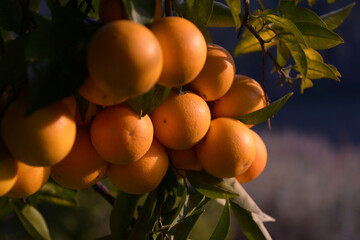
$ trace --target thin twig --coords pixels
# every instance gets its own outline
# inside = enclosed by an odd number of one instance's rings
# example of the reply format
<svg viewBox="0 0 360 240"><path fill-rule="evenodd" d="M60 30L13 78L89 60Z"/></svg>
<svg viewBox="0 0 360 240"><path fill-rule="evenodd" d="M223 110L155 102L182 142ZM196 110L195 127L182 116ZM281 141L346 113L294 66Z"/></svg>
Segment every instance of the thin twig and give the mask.
<svg viewBox="0 0 360 240"><path fill-rule="evenodd" d="M112 194L111 194L107 188L103 183L99 182L96 183L96 184L92 186L94 190L98 193L106 200L112 205L114 205L116 197Z"/></svg>
<svg viewBox="0 0 360 240"><path fill-rule="evenodd" d="M164 6L165 10L165 15L168 16L172 16L172 11L171 0L165 0Z"/></svg>

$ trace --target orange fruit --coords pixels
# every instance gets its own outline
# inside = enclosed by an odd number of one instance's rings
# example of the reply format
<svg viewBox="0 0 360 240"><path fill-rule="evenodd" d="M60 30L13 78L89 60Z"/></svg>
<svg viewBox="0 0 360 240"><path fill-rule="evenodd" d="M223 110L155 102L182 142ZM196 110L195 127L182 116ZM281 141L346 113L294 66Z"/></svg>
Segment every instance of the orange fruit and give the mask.
<svg viewBox="0 0 360 240"><path fill-rule="evenodd" d="M29 116L25 116L27 104L26 96L22 95L11 104L4 113L1 125L1 133L4 144L11 154L15 159L34 166L46 166L53 165L62 160L70 151L75 141L76 127L74 119L66 104L61 101L50 104L37 110Z"/></svg>
<svg viewBox="0 0 360 240"><path fill-rule="evenodd" d="M75 117L77 106L77 104L74 96L72 95L70 96L69 96L61 100L65 105L66 103L66 105L71 113L71 115Z"/></svg>
<svg viewBox="0 0 360 240"><path fill-rule="evenodd" d="M195 146L191 148L183 150L177 150L169 149L167 150L170 158L170 160L176 169L181 170L200 170L203 168L197 159Z"/></svg>
<svg viewBox="0 0 360 240"><path fill-rule="evenodd" d="M77 132L76 139L73 147L69 154L60 162L52 166L51 174L53 179L59 184L65 187L72 189L81 189L86 188L92 185L101 180L105 173L107 168L108 163L103 159L99 155L95 150L91 142L89 130L84 128L79 128Z"/></svg>
<svg viewBox="0 0 360 240"><path fill-rule="evenodd" d="M83 127L87 128L90 127L91 124L93 119L99 111L100 109L97 105L91 102L89 102L88 108L86 113L85 115L85 119L82 118L80 112L78 108L76 108L75 121L77 126L79 127Z"/></svg>
<svg viewBox="0 0 360 240"><path fill-rule="evenodd" d="M113 21L118 20L125 18L127 18L125 9L122 9L121 3L120 1L122 0L102 0L100 1L99 10L99 18L101 23L105 24Z"/></svg>
<svg viewBox="0 0 360 240"><path fill-rule="evenodd" d="M235 64L233 59L231 55L227 50L220 46L215 44L207 44L207 56L205 64L201 72L194 80L190 82L188 86L189 88L207 101L213 101L218 99L224 95L230 88L233 82L235 74Z"/></svg>
<svg viewBox="0 0 360 240"><path fill-rule="evenodd" d="M9 192L14 185L17 179L17 172L18 166L16 160L11 157L3 146L0 146L0 197L4 195Z"/></svg>
<svg viewBox="0 0 360 240"><path fill-rule="evenodd" d="M137 161L127 164L109 164L107 174L111 182L120 190L130 194L143 194L151 191L155 189L160 183L164 177L167 171L168 167L168 156L166 151L162 145L155 140L154 140L149 150L142 158Z"/></svg>
<svg viewBox="0 0 360 240"><path fill-rule="evenodd" d="M192 81L200 72L205 64L207 49L206 42L200 30L190 21L180 17L165 17L153 22L149 27L159 41L163 53L164 61L164 65L158 84L166 86L182 86Z"/></svg>
<svg viewBox="0 0 360 240"><path fill-rule="evenodd" d="M229 178L241 175L244 172L249 168L255 157L255 143L253 135L248 127L239 121L231 118L218 118L212 120L210 126L209 130L205 137L196 145L197 157L202 166L205 171L214 176L221 178Z"/></svg>
<svg viewBox="0 0 360 240"><path fill-rule="evenodd" d="M115 105L117 106L108 107L103 109L96 115L90 128L91 136L91 140L95 149L103 159L111 163L120 164L130 163L139 159L148 151L153 140L153 132L154 132L152 123L148 115L141 118L131 109L125 105Z"/></svg>
<svg viewBox="0 0 360 240"><path fill-rule="evenodd" d="M29 196L39 191L45 184L49 178L50 174L51 168L50 166L31 166L17 160L18 169L17 178L15 184L7 195L8 197L13 198L24 198Z"/></svg>
<svg viewBox="0 0 360 240"><path fill-rule="evenodd" d="M267 161L267 150L265 145L263 141L259 135L257 133L250 129L250 130L253 134L255 142L256 147L256 151L255 158L252 164L251 165L245 172L238 176L236 176L236 179L241 183L245 183L253 180L257 178L263 171L266 165Z"/></svg>
<svg viewBox="0 0 360 240"><path fill-rule="evenodd" d="M211 110L212 116L216 118L219 117L235 117L243 115L260 109L266 106L266 101L263 89L258 82L251 78L243 75L235 75L233 84L227 93L222 97L216 101L214 103Z"/></svg>
<svg viewBox="0 0 360 240"><path fill-rule="evenodd" d="M87 64L89 75L93 82L94 87L100 88L104 95L114 100L112 105L123 102L126 98L142 95L152 88L159 79L163 65L162 51L159 42L151 31L144 25L127 20L116 20L105 25L96 32L90 41L87 52ZM101 98L91 102L101 105L109 105L108 101L103 103ZM89 92L93 92L97 89L91 89L91 83L87 87Z"/></svg>
<svg viewBox="0 0 360 240"><path fill-rule="evenodd" d="M194 93L188 92L181 94L178 91L172 90L166 100L150 114L154 127L154 135L159 142L168 148L179 150L187 149L192 147L200 141L205 135L209 127L211 119L210 111L205 101L200 97Z"/></svg>

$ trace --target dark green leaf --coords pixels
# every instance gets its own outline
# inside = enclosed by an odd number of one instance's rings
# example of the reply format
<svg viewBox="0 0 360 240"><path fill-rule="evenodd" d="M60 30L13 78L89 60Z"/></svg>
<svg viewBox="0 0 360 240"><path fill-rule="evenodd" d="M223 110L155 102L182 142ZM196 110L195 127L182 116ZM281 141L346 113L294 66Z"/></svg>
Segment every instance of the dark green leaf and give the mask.
<svg viewBox="0 0 360 240"><path fill-rule="evenodd" d="M188 216L192 215L195 212L203 208L204 206L204 205L211 199L206 197L197 191L194 191L193 189L193 191L189 193L188 198L185 205L184 210L182 215L185 217Z"/></svg>
<svg viewBox="0 0 360 240"><path fill-rule="evenodd" d="M349 14L353 7L354 7L355 3L352 3L342 8L323 15L321 17L322 20L327 24L328 28L328 29L333 30L337 28L346 18Z"/></svg>
<svg viewBox="0 0 360 240"><path fill-rule="evenodd" d="M226 5L220 2L216 1L214 1L213 10L212 14L206 26L209 27L235 27L235 23L230 8Z"/></svg>
<svg viewBox="0 0 360 240"><path fill-rule="evenodd" d="M216 227L212 235L211 234L210 240L225 240L227 236L229 231L231 218L230 211L230 206L229 199L227 198L224 206L222 214Z"/></svg>
<svg viewBox="0 0 360 240"><path fill-rule="evenodd" d="M19 219L26 230L35 240L46 240L51 239L47 225L42 215L37 209L32 206L28 204L25 204L19 201L14 200L11 202Z"/></svg>
<svg viewBox="0 0 360 240"><path fill-rule="evenodd" d="M209 43L213 43L211 36L209 32L206 28L202 28L204 29L201 29L201 31L204 37L206 42Z"/></svg>
<svg viewBox="0 0 360 240"><path fill-rule="evenodd" d="M86 55L87 45L95 31L98 29L99 25L86 18L79 10L71 8L58 7L53 10L53 20L49 23L41 26L33 32L26 49L26 55L28 62L27 70L29 83L30 95L30 102L28 108L29 113L52 102L57 101L65 97L74 93L81 85L88 75L86 64Z"/></svg>
<svg viewBox="0 0 360 240"><path fill-rule="evenodd" d="M139 0L122 0L124 3L127 13L129 17L132 21L146 25L150 24L153 20L155 13L156 1L154 0L145 0L147 1Z"/></svg>
<svg viewBox="0 0 360 240"><path fill-rule="evenodd" d="M48 202L59 205L70 207L79 207L77 191L68 189L63 187L52 181L48 181L43 187L42 189L35 194L29 197L30 202L34 205L37 205L42 202Z"/></svg>
<svg viewBox="0 0 360 240"><path fill-rule="evenodd" d="M296 25L303 35L303 37L306 42L308 47L316 49L326 49L331 48L338 45L339 44L343 43L343 39L337 34L331 31L324 27L322 27L316 24L305 22L297 22Z"/></svg>
<svg viewBox="0 0 360 240"><path fill-rule="evenodd" d="M20 37L14 40L9 41L5 43L5 53L0 58L0 86L4 84L12 84L16 85L21 82L27 81L26 72L25 49L29 39L29 34Z"/></svg>
<svg viewBox="0 0 360 240"><path fill-rule="evenodd" d="M302 0L280 0L280 6L295 6L299 4Z"/></svg>
<svg viewBox="0 0 360 240"><path fill-rule="evenodd" d="M166 99L169 94L171 90L171 87L166 87L159 85L155 85L151 90L144 94L138 97L127 100L126 103L140 116L144 116L147 114L149 114L156 108Z"/></svg>
<svg viewBox="0 0 360 240"><path fill-rule="evenodd" d="M175 236L175 239L178 240L187 240L190 233L200 216L204 211L205 210L198 210L191 215L187 217L184 218L181 222L177 223L174 227L170 229L170 233Z"/></svg>
<svg viewBox="0 0 360 240"><path fill-rule="evenodd" d="M9 31L13 31L17 33L19 33L21 29L22 23L22 9L20 4L19 1L11 0L1 0L0 3L0 27L1 27Z"/></svg>
<svg viewBox="0 0 360 240"><path fill-rule="evenodd" d="M285 44L281 42L279 42L277 46L277 61L280 66L283 67L286 65L289 60L290 56L290 54L289 50Z"/></svg>
<svg viewBox="0 0 360 240"><path fill-rule="evenodd" d="M256 111L244 115L236 118L237 119L248 125L255 125L265 121L269 118L275 115L284 105L287 101L293 94L292 92L286 95L280 99L265 107Z"/></svg>
<svg viewBox="0 0 360 240"><path fill-rule="evenodd" d="M186 174L187 178L192 186L199 192L207 197L212 198L226 198L227 196L231 197L235 197L239 195L223 180L223 179L212 176L209 174L203 171L186 171Z"/></svg>
<svg viewBox="0 0 360 240"><path fill-rule="evenodd" d="M10 214L14 212L14 210L13 205L12 205L7 197L0 197L0 218L7 216Z"/></svg>
<svg viewBox="0 0 360 240"><path fill-rule="evenodd" d="M115 239L121 239L125 238L129 230L131 222L133 218L139 199L142 195L129 194L119 191L112 210L110 218L110 227L112 235Z"/></svg>
<svg viewBox="0 0 360 240"><path fill-rule="evenodd" d="M240 17L241 11L241 1L237 0L226 0L226 2L231 11L235 24L236 29L239 29L241 25Z"/></svg>
<svg viewBox="0 0 360 240"><path fill-rule="evenodd" d="M213 8L213 0L188 0L180 4L180 6L181 10L184 17L194 23L200 30L204 29L208 22L212 14Z"/></svg>
<svg viewBox="0 0 360 240"><path fill-rule="evenodd" d="M31 0L29 5L29 9L34 12L38 12L41 0Z"/></svg>

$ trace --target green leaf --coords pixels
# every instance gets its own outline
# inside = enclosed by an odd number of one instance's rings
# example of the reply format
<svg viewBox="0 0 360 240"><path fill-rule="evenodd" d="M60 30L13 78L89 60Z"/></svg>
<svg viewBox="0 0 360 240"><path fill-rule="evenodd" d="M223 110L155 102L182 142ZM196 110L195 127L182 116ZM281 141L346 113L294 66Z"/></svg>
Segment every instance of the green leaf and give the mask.
<svg viewBox="0 0 360 240"><path fill-rule="evenodd" d="M153 88L146 93L138 97L127 100L126 103L140 116L144 116L147 114L149 114L156 108L166 99L169 94L171 90L171 87L166 87L159 85L155 85Z"/></svg>
<svg viewBox="0 0 360 240"><path fill-rule="evenodd" d="M301 90L301 94L303 94L305 89L313 87L313 83L310 79L306 78L307 79L301 79L301 84L300 88Z"/></svg>
<svg viewBox="0 0 360 240"><path fill-rule="evenodd" d="M307 59L315 61L319 61L323 62L323 59L320 53L319 54L316 50L309 48L308 49L304 49L304 51L306 55Z"/></svg>
<svg viewBox="0 0 360 240"><path fill-rule="evenodd" d="M21 32L22 22L22 9L20 4L19 1L11 0L1 0L0 3L0 27L1 27L9 31L13 31L17 33Z"/></svg>
<svg viewBox="0 0 360 240"><path fill-rule="evenodd" d="M180 5L180 6L183 16L187 19L194 23L200 30L204 29L208 22L212 14L213 10L213 0L187 0Z"/></svg>
<svg viewBox="0 0 360 240"><path fill-rule="evenodd" d="M307 22L319 25L326 28L327 26L325 22L314 12L311 10L307 8L295 6L288 5L286 6L281 6L281 7L270 10L269 9L269 13L272 13L277 15L280 17L284 17L289 19L293 22L295 23L302 22Z"/></svg>
<svg viewBox="0 0 360 240"><path fill-rule="evenodd" d="M42 25L33 32L26 49L26 57L28 61L27 71L28 75L30 94L30 100L28 108L28 114L52 102L57 101L74 93L81 85L87 76L86 57L87 45L95 31L98 29L99 25L87 18L77 9L61 7L57 7L53 9L53 20L47 24Z"/></svg>
<svg viewBox="0 0 360 240"><path fill-rule="evenodd" d="M299 4L302 0L280 0L280 6L295 6Z"/></svg>
<svg viewBox="0 0 360 240"><path fill-rule="evenodd" d="M27 44L29 40L29 34L20 37L14 40L7 41L5 44L5 52L0 58L0 86L7 84L12 84L16 85L27 80L26 72L25 49Z"/></svg>
<svg viewBox="0 0 360 240"><path fill-rule="evenodd" d="M308 70L307 77L310 79L316 79L327 78L332 79L337 81L341 81L331 67L327 64L323 62L314 60L309 60L308 58ZM296 65L294 67L296 70Z"/></svg>
<svg viewBox="0 0 360 240"><path fill-rule="evenodd" d="M49 202L54 204L59 205L70 207L78 207L79 205L77 191L68 189L63 187L56 183L52 181L48 181L42 188L42 189L35 194L29 197L30 202L34 205L38 205L40 203L45 202Z"/></svg>
<svg viewBox="0 0 360 240"><path fill-rule="evenodd" d="M12 204L10 203L9 198L5 197L0 197L0 210L1 208L0 214L0 218L7 216L14 212L14 209Z"/></svg>
<svg viewBox="0 0 360 240"><path fill-rule="evenodd" d="M131 20L138 23L146 25L150 24L153 20L155 12L156 1L154 0L145 0L147 1L139 0L121 0L123 1L130 20Z"/></svg>
<svg viewBox="0 0 360 240"><path fill-rule="evenodd" d="M204 211L205 210L198 210L191 215L184 218L181 222L177 223L174 227L169 230L170 234L174 235L176 240L187 240L190 233L200 216Z"/></svg>
<svg viewBox="0 0 360 240"><path fill-rule="evenodd" d="M229 199L227 198L224 206L222 214L216 227L212 235L211 234L210 240L221 240L221 239L225 240L228 234L230 226L231 220L230 210L230 206Z"/></svg>
<svg viewBox="0 0 360 240"><path fill-rule="evenodd" d="M213 10L210 18L206 25L208 27L235 27L235 22L230 9L228 6L220 2L216 1L214 1Z"/></svg>
<svg viewBox="0 0 360 240"><path fill-rule="evenodd" d="M91 0L93 1L86 2L84 1L85 5L84 3L81 8L80 8L83 13L86 13L88 7L90 9L87 16L98 20L99 18L99 8L101 0ZM89 5L91 4L91 6ZM91 8L89 7L93 7Z"/></svg>
<svg viewBox="0 0 360 240"><path fill-rule="evenodd" d="M344 42L342 38L337 34L331 31L324 27L322 27L316 24L305 22L297 22L296 25L303 35L303 37L306 42L308 47L316 49L326 49L334 47Z"/></svg>
<svg viewBox="0 0 360 240"><path fill-rule="evenodd" d="M189 193L190 192L189 194L183 210L182 216L186 217L191 215L195 212L202 209L209 200L210 202L210 198L208 198L199 192L193 190L192 192L190 189Z"/></svg>
<svg viewBox="0 0 360 240"><path fill-rule="evenodd" d="M235 24L236 29L239 29L241 25L240 17L241 11L241 1L239 0L226 0L226 2L228 6L229 7L233 17Z"/></svg>
<svg viewBox="0 0 360 240"><path fill-rule="evenodd" d="M291 92L269 105L263 108L258 110L235 118L248 125L255 125L265 121L269 118L275 115L284 105L287 101L293 94L292 92Z"/></svg>
<svg viewBox="0 0 360 240"><path fill-rule="evenodd" d="M284 44L285 43L279 42L277 46L277 63L282 67L284 67L287 63L289 60L290 56L290 52L286 45Z"/></svg>
<svg viewBox="0 0 360 240"><path fill-rule="evenodd" d="M238 196L238 195L223 179L212 176L209 174L203 171L186 171L186 174L187 178L192 186L199 192L205 196L211 198L219 198L234 197Z"/></svg>
<svg viewBox="0 0 360 240"><path fill-rule="evenodd" d="M121 239L126 238L129 231L130 225L139 200L142 195L129 194L119 191L112 210L110 218L110 227L112 235L114 239Z"/></svg>
<svg viewBox="0 0 360 240"><path fill-rule="evenodd" d="M316 0L308 0L308 4L311 8L316 2Z"/></svg>
<svg viewBox="0 0 360 240"><path fill-rule="evenodd" d="M42 215L37 209L32 206L31 205L22 203L23 202L13 200L12 202L11 202L19 219L26 230L35 240L47 240L51 239L49 231L46 223L45 220Z"/></svg>
<svg viewBox="0 0 360 240"><path fill-rule="evenodd" d="M235 56L248 53L259 51L262 51L261 46L258 40L254 35L250 34L243 35L243 36L235 48L234 53ZM270 29L266 29L259 32L260 37L266 42L265 45L268 49L276 45L277 41L276 37L275 39L276 34Z"/></svg>
<svg viewBox="0 0 360 240"><path fill-rule="evenodd" d="M333 30L337 28L338 26L342 24L342 23L347 17L355 5L355 3L352 3L348 5L335 11L330 12L319 17L327 24L329 30Z"/></svg>

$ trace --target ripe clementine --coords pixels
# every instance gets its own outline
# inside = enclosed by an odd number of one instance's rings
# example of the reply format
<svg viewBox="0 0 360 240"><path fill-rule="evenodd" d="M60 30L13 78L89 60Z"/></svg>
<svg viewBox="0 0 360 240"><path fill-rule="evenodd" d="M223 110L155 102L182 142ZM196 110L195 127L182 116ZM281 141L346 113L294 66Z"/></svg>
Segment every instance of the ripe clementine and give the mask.
<svg viewBox="0 0 360 240"><path fill-rule="evenodd" d="M12 158L5 148L1 144L0 149L0 197L4 195L11 190L11 189L14 185L17 179L17 172L18 166L16 160Z"/></svg>
<svg viewBox="0 0 360 240"><path fill-rule="evenodd" d="M196 145L197 157L205 171L214 176L221 178L229 178L241 175L244 172L249 168L255 157L255 144L253 136L249 128L239 121L231 118L216 118L211 121L209 130L205 137Z"/></svg>
<svg viewBox="0 0 360 240"><path fill-rule="evenodd" d="M170 159L170 160L176 169L181 170L201 170L202 166L201 165L197 159L195 145L194 147L187 149L183 150L179 150L167 149Z"/></svg>
<svg viewBox="0 0 360 240"><path fill-rule="evenodd" d="M154 134L157 140L166 147L177 150L184 150L192 147L204 137L209 127L211 118L209 109L206 103L202 98L195 94L190 92L182 93L178 93L180 91L172 90L166 100L150 114L154 127Z"/></svg>
<svg viewBox="0 0 360 240"><path fill-rule="evenodd" d="M230 88L233 82L235 74L235 64L233 59L231 55L227 50L222 47L218 45L212 44L207 44L207 56L205 64L202 70L198 76L194 80L189 83L188 87L196 93L207 101L213 101L218 99L224 95Z"/></svg>
<svg viewBox="0 0 360 240"><path fill-rule="evenodd" d="M81 189L86 188L94 184L98 181L102 179L106 171L108 163L103 159L99 155L95 150L91 142L89 130L84 128L78 128L75 142L73 147L69 154L60 162L52 166L51 174L53 179L59 184L65 187L72 189Z"/></svg>
<svg viewBox="0 0 360 240"><path fill-rule="evenodd" d="M252 164L251 165L245 172L238 176L236 176L236 179L241 183L245 183L253 180L257 178L263 171L266 165L267 161L267 151L266 146L262 139L261 138L257 133L250 129L250 130L253 134L255 142L256 151L255 158Z"/></svg>
<svg viewBox="0 0 360 240"><path fill-rule="evenodd" d="M168 168L168 155L166 151L162 145L155 140L154 140L149 150L140 160L127 164L109 164L107 174L111 182L119 189L127 193L134 194L143 194L151 191L157 187L160 183L164 177Z"/></svg>
<svg viewBox="0 0 360 240"><path fill-rule="evenodd" d="M180 17L164 17L150 24L150 29L154 34L160 43L164 59L164 66L158 84L166 86L181 86L190 82L199 74L205 63L207 48L205 39L199 29L190 21Z"/></svg>
<svg viewBox="0 0 360 240"><path fill-rule="evenodd" d="M95 149L103 159L111 163L118 164L123 164L135 161L141 158L149 149L153 140L153 135L154 131L152 123L148 115L141 118L131 109L123 104L104 108L96 115L90 128L91 136L91 140Z"/></svg>
<svg viewBox="0 0 360 240"><path fill-rule="evenodd" d="M163 65L163 60L162 51L159 42L151 31L144 25L127 20L116 20L105 25L96 32L89 43L87 54L87 65L90 77L94 83L94 86L100 88L104 95L108 96L114 100L113 104L117 104L123 102L126 98L138 96L145 93L153 87L160 77ZM108 102L101 103L103 99L101 98L96 101L90 101L100 105L108 105ZM96 91L96 89L88 90L89 92ZM93 86L89 84L88 88Z"/></svg>

